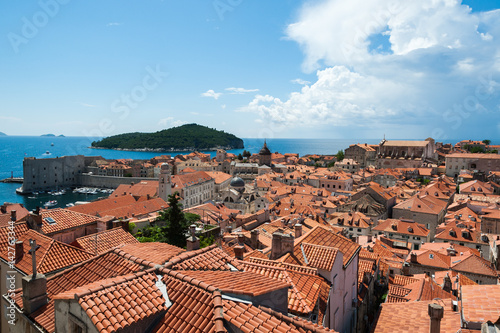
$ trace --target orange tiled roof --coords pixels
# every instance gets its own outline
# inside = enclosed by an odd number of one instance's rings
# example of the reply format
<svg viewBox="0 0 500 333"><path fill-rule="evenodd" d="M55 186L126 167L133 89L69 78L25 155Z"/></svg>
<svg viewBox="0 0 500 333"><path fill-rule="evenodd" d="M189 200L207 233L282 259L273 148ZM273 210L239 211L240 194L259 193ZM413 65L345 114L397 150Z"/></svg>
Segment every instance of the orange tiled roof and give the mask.
<svg viewBox="0 0 500 333"><path fill-rule="evenodd" d="M76 288L57 295L54 299L76 299L80 305L92 321L99 332L113 332L125 329L145 318L155 316L166 309L165 300L162 293L156 285L158 278L155 274L141 272L127 277L119 277L98 281L91 284Z"/></svg>
<svg viewBox="0 0 500 333"><path fill-rule="evenodd" d="M33 321L49 332L55 332L54 295L88 284L101 280L131 273L136 272L144 268L144 267L125 258L112 251L103 254L80 263L47 279L47 292L49 299L49 303L39 309L29 316ZM17 304L22 310L22 290L16 293L15 299Z"/></svg>
<svg viewBox="0 0 500 333"><path fill-rule="evenodd" d="M14 266L28 275L32 274L32 255L29 253L30 249L29 240L31 239L35 240L39 248L36 252L37 271L44 274L50 273L73 265L91 258L92 254L78 248L60 242L50 238L33 230L30 230L20 236L16 239L23 242L23 256ZM1 251L1 256L7 260L9 254L5 251Z"/></svg>
<svg viewBox="0 0 500 333"><path fill-rule="evenodd" d="M147 215L148 214L156 213L165 209L168 208L168 204L161 198L156 198L148 200L140 200L127 205L122 206L111 209L105 209L100 212L101 216L114 216L118 218L129 218Z"/></svg>
<svg viewBox="0 0 500 333"><path fill-rule="evenodd" d="M329 247L311 244L305 243L304 242L301 244L302 248L302 252L307 265L328 271L332 270L338 251L336 249Z"/></svg>
<svg viewBox="0 0 500 333"><path fill-rule="evenodd" d="M136 260L141 261L147 261L154 264L158 264L162 265L171 259L183 252L186 250L166 243L152 242L150 243L133 243L125 244L119 247L115 250L119 254L125 256L127 255L135 257Z"/></svg>
<svg viewBox="0 0 500 333"><path fill-rule="evenodd" d="M0 252L3 252L2 253L7 250L7 248L9 241L9 232L13 231L17 238L21 237L22 235L26 233L29 229L26 222L22 222L14 224L14 228L13 230L7 226L1 227L0 228Z"/></svg>
<svg viewBox="0 0 500 333"><path fill-rule="evenodd" d="M374 325L373 333L391 333L395 332L402 333L429 333L430 320L428 313L428 304L433 303L444 304L444 315L441 321L441 333L455 333L459 331L461 327L460 313L452 310L452 299L446 299L437 301L428 301L408 302L403 304L397 303L384 303L379 313L376 321Z"/></svg>
<svg viewBox="0 0 500 333"><path fill-rule="evenodd" d="M283 281L269 278L253 272L243 271L245 272L235 271L177 271L180 273L187 276L195 278L219 289L224 293L239 295L258 296L278 290L290 287L290 284Z"/></svg>
<svg viewBox="0 0 500 333"><path fill-rule="evenodd" d="M409 220L391 219L384 220L379 220L379 224L372 229L375 231L382 231L401 234L414 236L427 237L430 231L421 224L414 221Z"/></svg>
<svg viewBox="0 0 500 333"><path fill-rule="evenodd" d="M341 252L343 255L343 264L345 268L348 265L355 255L359 252L361 247L357 244L342 236L334 233L321 226L315 226L310 232L298 239L296 239L293 254L303 265L305 262L300 244L310 244L324 246L334 248ZM324 257L325 260L328 257Z"/></svg>
<svg viewBox="0 0 500 333"><path fill-rule="evenodd" d="M177 270L210 270L227 271L231 270L231 266L239 270L243 267L240 264L235 258L230 256L215 244L205 248L194 251L185 252L170 259L168 263L164 266Z"/></svg>
<svg viewBox="0 0 500 333"><path fill-rule="evenodd" d="M133 196L123 196L94 201L93 202L68 208L68 210L85 214L97 216L103 216L107 215L102 213L105 211L110 210L135 203L136 201Z"/></svg>
<svg viewBox="0 0 500 333"><path fill-rule="evenodd" d="M494 323L498 321L500 309L500 285L464 285L461 289L461 297L464 320L468 322L482 323L485 322L490 321Z"/></svg>
<svg viewBox="0 0 500 333"><path fill-rule="evenodd" d="M126 232L121 226L116 228L100 232L98 233L78 238L75 241L77 245L86 251L95 254L93 255L99 254L105 252L114 247L124 244L129 244L140 243L137 239L128 232Z"/></svg>
<svg viewBox="0 0 500 333"><path fill-rule="evenodd" d="M130 195L134 197L143 197L141 196L147 197L148 195L151 197L157 196L158 189L159 185L159 181L142 181L138 183L131 185L123 184L119 185L116 189L110 196L110 198L115 197Z"/></svg>
<svg viewBox="0 0 500 333"><path fill-rule="evenodd" d="M64 230L73 228L80 227L96 223L97 217L73 211L66 209L52 209L50 210L41 211L42 223L42 227L41 229L44 234L50 234L60 232ZM52 218L56 223L49 223L46 218Z"/></svg>

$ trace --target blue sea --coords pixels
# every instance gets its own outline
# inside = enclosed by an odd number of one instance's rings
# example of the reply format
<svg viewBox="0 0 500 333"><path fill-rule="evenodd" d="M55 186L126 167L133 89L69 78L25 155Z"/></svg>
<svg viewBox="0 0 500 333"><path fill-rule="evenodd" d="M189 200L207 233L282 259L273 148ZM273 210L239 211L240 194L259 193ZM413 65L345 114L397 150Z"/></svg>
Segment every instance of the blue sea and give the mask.
<svg viewBox="0 0 500 333"><path fill-rule="evenodd" d="M149 159L158 155L167 154L174 156L178 154L186 154L190 152L168 152L164 153L152 152L135 152L88 148L93 140L97 140L100 138L78 137L45 137L23 136L0 136L0 179L23 176L23 157L49 158L72 155L99 156L109 159L129 158L134 159ZM272 152L289 153L296 153L302 156L309 154L335 154L340 150L346 149L351 144L358 143L378 144L380 139L365 140L343 139L267 139L267 145ZM24 196L16 194L15 189L22 185L17 183L0 183L0 204L4 202L11 202L22 203L30 210L50 200L58 200L58 207L65 207L67 203L78 201L89 201L105 195L68 194L61 196L53 196L46 194L35 197ZM249 138L244 140L245 149L253 153L258 153L264 143L263 139L255 139ZM243 149L228 151L237 154L242 153ZM215 151L207 151L211 156L215 156Z"/></svg>

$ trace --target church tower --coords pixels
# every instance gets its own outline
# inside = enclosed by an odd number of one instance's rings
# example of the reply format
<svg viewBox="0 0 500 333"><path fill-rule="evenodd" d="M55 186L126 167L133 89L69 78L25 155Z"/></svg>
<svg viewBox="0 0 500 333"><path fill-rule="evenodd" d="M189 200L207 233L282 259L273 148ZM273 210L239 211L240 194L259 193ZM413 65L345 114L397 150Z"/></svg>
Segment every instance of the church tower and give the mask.
<svg viewBox="0 0 500 333"><path fill-rule="evenodd" d="M159 186L158 193L159 197L168 202L168 196L172 194L171 174L170 165L166 163L161 164L161 169L159 177Z"/></svg>
<svg viewBox="0 0 500 333"><path fill-rule="evenodd" d="M266 165L270 167L271 165L271 151L268 149L266 141L265 141L263 146L259 153L259 158L258 156L259 161L259 165Z"/></svg>

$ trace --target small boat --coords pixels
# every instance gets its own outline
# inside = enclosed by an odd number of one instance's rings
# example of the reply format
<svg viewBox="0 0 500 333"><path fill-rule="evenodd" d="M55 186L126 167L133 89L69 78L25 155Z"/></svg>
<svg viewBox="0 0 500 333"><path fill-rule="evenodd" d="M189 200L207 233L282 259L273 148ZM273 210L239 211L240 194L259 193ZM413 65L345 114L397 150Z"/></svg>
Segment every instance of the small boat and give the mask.
<svg viewBox="0 0 500 333"><path fill-rule="evenodd" d="M66 207L73 207L76 205L72 203L68 203L67 205L66 203Z"/></svg>
<svg viewBox="0 0 500 333"><path fill-rule="evenodd" d="M51 143L51 146L54 146L54 143Z"/></svg>
<svg viewBox="0 0 500 333"><path fill-rule="evenodd" d="M57 200L52 200L47 202L42 206L47 207L52 207L56 205L57 205L58 201L57 203Z"/></svg>
<svg viewBox="0 0 500 333"><path fill-rule="evenodd" d="M52 154L48 151L47 151L42 155L50 155Z"/></svg>

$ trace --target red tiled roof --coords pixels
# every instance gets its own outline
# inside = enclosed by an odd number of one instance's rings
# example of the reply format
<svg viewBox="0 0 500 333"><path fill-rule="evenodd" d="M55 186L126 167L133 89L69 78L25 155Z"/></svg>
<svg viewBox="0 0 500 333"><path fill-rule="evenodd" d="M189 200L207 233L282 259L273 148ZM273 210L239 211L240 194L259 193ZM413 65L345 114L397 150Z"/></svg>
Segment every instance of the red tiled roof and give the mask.
<svg viewBox="0 0 500 333"><path fill-rule="evenodd" d="M242 268L241 264L235 258L230 256L219 248L215 244L200 250L185 252L172 258L171 258L165 266L177 270L192 270L227 271L231 270L231 266L239 270Z"/></svg>
<svg viewBox="0 0 500 333"><path fill-rule="evenodd" d="M48 235L60 232L67 229L76 228L86 226L97 222L98 217L94 216L85 214L73 211L66 209L52 209L50 210L45 210L40 212L42 219L42 225L41 229L44 234ZM52 218L55 222L53 223L49 223L46 218Z"/></svg>
<svg viewBox="0 0 500 333"><path fill-rule="evenodd" d="M107 214L103 214L104 211L111 210L120 207L129 205L134 203L137 201L131 196L121 196L119 197L106 199L94 201L93 202L68 208L68 210L96 216L104 216Z"/></svg>
<svg viewBox="0 0 500 333"><path fill-rule="evenodd" d="M461 289L461 296L464 320L468 322L483 323L489 321L494 323L497 322L500 316L500 285L464 285Z"/></svg>
<svg viewBox="0 0 500 333"><path fill-rule="evenodd" d="M122 196L126 195L130 195L134 197L147 197L148 195L151 197L157 196L157 193L159 185L159 181L140 181L142 182L132 185L122 184L118 186L114 192L110 196L110 198Z"/></svg>
<svg viewBox="0 0 500 333"><path fill-rule="evenodd" d="M329 247L311 244L305 243L304 242L301 244L302 248L302 252L307 265L313 267L329 271L332 269L338 252L336 249Z"/></svg>
<svg viewBox="0 0 500 333"><path fill-rule="evenodd" d="M291 285L280 280L272 279L256 273L251 272L227 271L177 271L186 276L192 277L211 285L219 289L224 293L239 295L257 296L281 289L287 288Z"/></svg>
<svg viewBox="0 0 500 333"><path fill-rule="evenodd" d="M32 274L32 255L29 253L30 249L29 240L35 240L38 247L36 254L37 271L44 274L51 273L60 270L91 258L92 254L78 248L59 242L48 237L33 230L30 230L20 236L16 239L23 242L23 256L15 265L16 268L28 275ZM1 256L7 260L8 256L7 251L2 251Z"/></svg>
<svg viewBox="0 0 500 333"><path fill-rule="evenodd" d="M118 218L129 218L142 216L158 212L168 208L168 204L161 198L156 198L148 200L140 200L136 202L126 205L112 209L105 210L101 211L102 216L114 216Z"/></svg>
<svg viewBox="0 0 500 333"><path fill-rule="evenodd" d="M427 237L430 231L421 224L413 221L408 220L392 219L388 219L384 220L379 220L379 224L372 229L375 231L382 231L401 234L414 236Z"/></svg>
<svg viewBox="0 0 500 333"><path fill-rule="evenodd" d="M49 298L49 303L39 309L29 316L33 321L41 326L48 332L55 332L54 296L60 293L101 280L127 274L137 272L145 267L127 260L113 251L111 251L80 263L47 279L47 294ZM16 303L22 310L22 289L16 295Z"/></svg>
<svg viewBox="0 0 500 333"><path fill-rule="evenodd" d="M76 239L75 241L77 245L88 252L95 254L93 255L99 254L105 252L114 247L124 244L135 244L140 242L128 232L126 232L121 226L116 228L100 232L95 234L82 237Z"/></svg>
<svg viewBox="0 0 500 333"><path fill-rule="evenodd" d="M99 332L114 332L129 327L133 324L148 317L158 314L166 309L165 300L162 293L156 285L158 278L152 273L141 272L130 276L113 278L99 281L94 283L73 289L57 295L54 299L77 299L80 305L92 321Z"/></svg>
<svg viewBox="0 0 500 333"><path fill-rule="evenodd" d="M293 256L298 259L303 266L305 263L304 257L302 251L301 244L310 244L328 247L336 249L343 254L343 266L346 267L358 252L361 248L358 244L340 235L334 233L321 226L316 226L308 233L295 241ZM317 260L331 260L331 255L325 256L322 258Z"/></svg>
<svg viewBox="0 0 500 333"><path fill-rule="evenodd" d="M447 299L436 301L429 301L407 302L403 304L397 303L384 303L374 324L373 333L391 333L395 332L402 333L429 333L430 320L428 313L428 305L431 303L444 304L444 315L441 321L441 333L455 333L459 331L461 327L460 313L452 310L452 299Z"/></svg>
<svg viewBox="0 0 500 333"><path fill-rule="evenodd" d="M171 259L183 252L186 250L166 243L152 242L150 243L135 243L125 244L119 247L115 250L119 254L125 256L127 255L135 257L134 259L138 261L148 261L149 263L163 265Z"/></svg>

